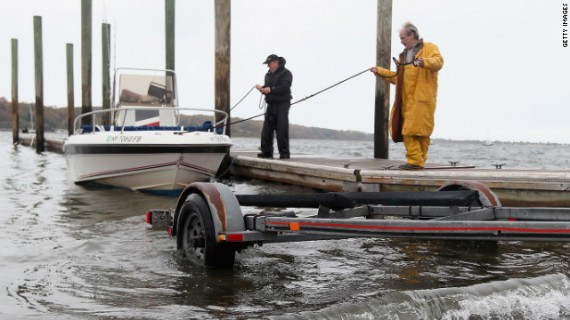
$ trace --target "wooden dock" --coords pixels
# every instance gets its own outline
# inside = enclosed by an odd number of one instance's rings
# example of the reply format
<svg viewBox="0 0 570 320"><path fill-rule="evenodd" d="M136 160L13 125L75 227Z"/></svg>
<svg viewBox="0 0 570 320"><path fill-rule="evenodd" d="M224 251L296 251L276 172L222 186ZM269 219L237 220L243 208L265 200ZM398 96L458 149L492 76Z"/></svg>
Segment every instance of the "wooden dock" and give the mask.
<svg viewBox="0 0 570 320"><path fill-rule="evenodd" d="M404 162L378 159L329 159L314 157L296 157L286 160L258 159L253 152L232 152L232 175L291 184L328 191L434 191L443 185L456 181L478 181L486 185L496 193L504 206L531 207L570 207L570 170L541 170L485 169L443 166L434 166L430 169L410 171L396 169Z"/></svg>
<svg viewBox="0 0 570 320"><path fill-rule="evenodd" d="M45 150L52 152L63 154L63 146L64 140L61 138L46 137L44 140L45 144ZM36 142L35 138L35 134L31 133L19 133L19 144L27 146L34 147Z"/></svg>
<svg viewBox="0 0 570 320"><path fill-rule="evenodd" d="M481 169L468 167L432 166L425 170L411 171L398 170L398 166L404 162L381 159L331 159L306 155L293 155L292 159L282 160L261 159L256 157L256 152L236 151L231 153L231 175L294 185L326 191L360 191L364 192L375 191L433 191L444 185L454 181L477 181L483 183L494 191L504 206L523 207L570 207L570 170ZM46 149L55 152L62 153L63 140L46 137ZM29 145L33 142L33 134L20 135L20 144Z"/></svg>

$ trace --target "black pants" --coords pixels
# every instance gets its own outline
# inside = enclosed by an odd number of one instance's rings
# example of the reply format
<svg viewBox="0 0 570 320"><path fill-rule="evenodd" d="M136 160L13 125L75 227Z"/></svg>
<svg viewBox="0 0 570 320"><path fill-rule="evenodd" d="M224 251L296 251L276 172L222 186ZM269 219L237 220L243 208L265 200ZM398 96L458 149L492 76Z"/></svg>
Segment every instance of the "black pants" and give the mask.
<svg viewBox="0 0 570 320"><path fill-rule="evenodd" d="M288 115L290 107L290 101L286 101L269 104L267 107L264 124L263 125L261 137L261 152L268 155L273 155L273 148L274 132L277 132L277 144L280 155L285 156L290 156L289 145L289 126Z"/></svg>

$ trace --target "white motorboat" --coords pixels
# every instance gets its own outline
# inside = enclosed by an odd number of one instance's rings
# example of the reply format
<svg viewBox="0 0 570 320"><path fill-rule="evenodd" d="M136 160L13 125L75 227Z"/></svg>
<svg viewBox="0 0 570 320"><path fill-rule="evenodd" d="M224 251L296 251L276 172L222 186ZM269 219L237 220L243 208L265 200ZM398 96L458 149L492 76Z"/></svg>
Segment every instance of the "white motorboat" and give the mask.
<svg viewBox="0 0 570 320"><path fill-rule="evenodd" d="M64 151L71 177L75 183L94 183L137 190L161 193L175 193L194 181L205 181L216 175L232 144L231 139L224 133L229 116L223 111L179 107L175 72L170 70L118 69L115 74L113 84L112 106L110 110L100 110L82 114L75 119L73 136L68 137L64 143ZM209 112L213 115L213 121L207 121L200 125L182 124L181 120L192 119L183 113L201 114Z"/></svg>

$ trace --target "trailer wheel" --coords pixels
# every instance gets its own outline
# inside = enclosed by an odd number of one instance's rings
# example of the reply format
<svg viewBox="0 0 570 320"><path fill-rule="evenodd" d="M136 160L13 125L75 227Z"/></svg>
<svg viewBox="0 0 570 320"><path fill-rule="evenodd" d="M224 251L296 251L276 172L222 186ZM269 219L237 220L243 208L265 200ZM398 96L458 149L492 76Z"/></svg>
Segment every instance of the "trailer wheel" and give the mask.
<svg viewBox="0 0 570 320"><path fill-rule="evenodd" d="M495 207L500 207L502 206L500 201L496 194L488 187L480 182L474 181L452 181L444 185L439 188L438 191L447 191L470 190L474 190L478 191L479 195L479 200L472 205L476 206Z"/></svg>
<svg viewBox="0 0 570 320"><path fill-rule="evenodd" d="M212 217L208 206L203 197L195 193L190 195L181 208L177 229L177 248L184 251L185 256L193 262L201 266L212 267L232 267L235 261L235 249L228 244L220 243L216 242Z"/></svg>

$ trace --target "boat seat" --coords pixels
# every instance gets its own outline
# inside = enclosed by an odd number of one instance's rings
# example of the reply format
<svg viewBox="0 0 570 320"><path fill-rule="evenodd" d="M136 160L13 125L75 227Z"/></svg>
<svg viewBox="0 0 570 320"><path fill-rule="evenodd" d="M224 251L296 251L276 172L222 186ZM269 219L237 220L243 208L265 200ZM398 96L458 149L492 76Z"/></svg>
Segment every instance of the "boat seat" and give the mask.
<svg viewBox="0 0 570 320"><path fill-rule="evenodd" d="M146 95L137 93L133 91L127 89L123 89L121 92L120 97L120 102L122 103L141 104L159 104L161 103L161 99L155 96Z"/></svg>

